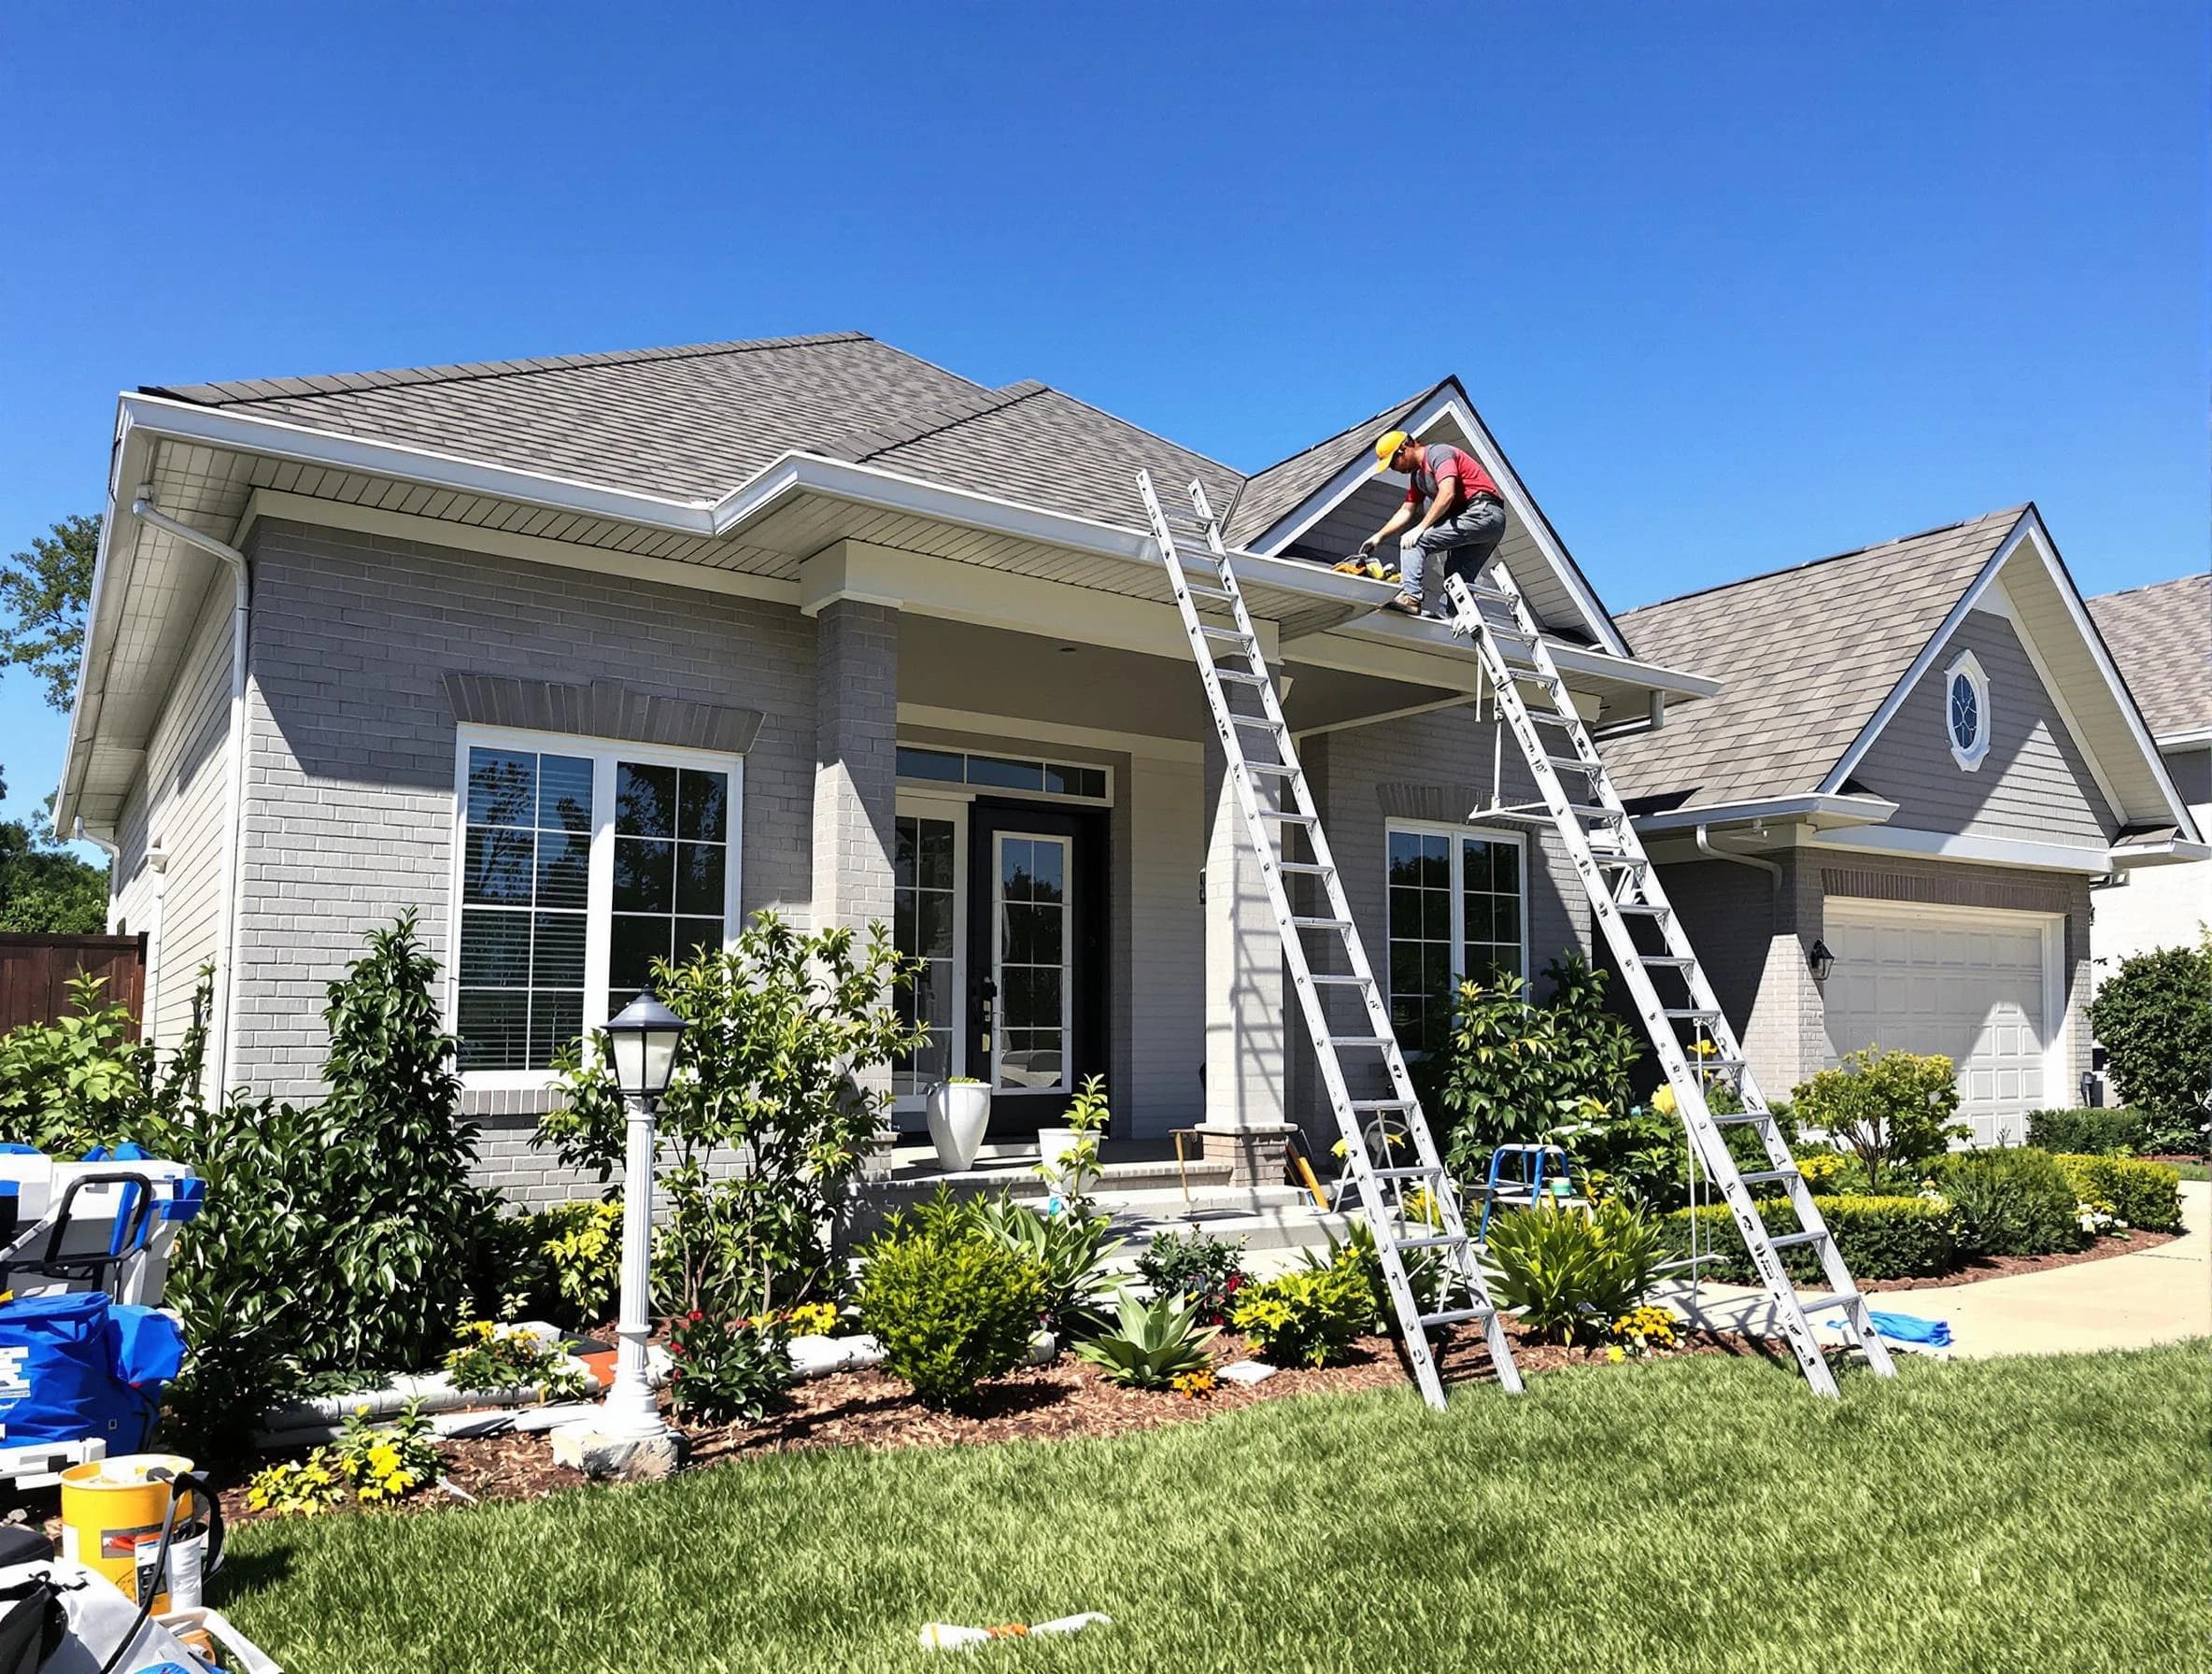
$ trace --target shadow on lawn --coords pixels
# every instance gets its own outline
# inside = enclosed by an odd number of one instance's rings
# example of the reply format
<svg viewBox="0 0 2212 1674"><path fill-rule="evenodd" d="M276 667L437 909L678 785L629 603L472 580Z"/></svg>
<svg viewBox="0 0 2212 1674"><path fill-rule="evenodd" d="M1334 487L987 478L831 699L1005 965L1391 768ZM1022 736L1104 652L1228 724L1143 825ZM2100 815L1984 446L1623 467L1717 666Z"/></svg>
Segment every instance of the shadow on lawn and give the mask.
<svg viewBox="0 0 2212 1674"><path fill-rule="evenodd" d="M225 1605L289 1581L292 1568L292 1553L288 1546L269 1551L247 1553L227 1552L212 1590L220 1603Z"/></svg>

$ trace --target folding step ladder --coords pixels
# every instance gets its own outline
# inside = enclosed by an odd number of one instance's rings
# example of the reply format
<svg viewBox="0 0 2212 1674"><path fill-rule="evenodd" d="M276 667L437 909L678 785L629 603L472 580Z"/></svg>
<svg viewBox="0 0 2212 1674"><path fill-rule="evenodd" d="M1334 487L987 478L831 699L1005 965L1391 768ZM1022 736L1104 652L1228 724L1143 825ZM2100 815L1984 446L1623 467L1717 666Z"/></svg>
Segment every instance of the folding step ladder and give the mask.
<svg viewBox="0 0 2212 1674"><path fill-rule="evenodd" d="M1811 1315L1840 1309L1873 1370L1887 1377L1894 1370L1870 1313L1744 1059L1744 1055L1636 833L1531 612L1503 564L1494 563L1475 585L1455 575L1446 580L1454 632L1471 638L1500 710L1515 734L1541 799L1540 803L1482 811L1482 816L1549 820L1563 842L1658 1057L1699 1162L1731 1209L1780 1326L1814 1391L1835 1397L1836 1380L1808 1323ZM1753 1185L1781 1185L1797 1216L1799 1229L1778 1237L1768 1231L1751 1194ZM1824 1294L1801 1296L1785 1271L1780 1252L1803 1245L1818 1251L1825 1281ZM1722 1129L1740 1124L1758 1132L1769 1161L1765 1170L1739 1171ZM1740 1114L1714 1114L1706 1093L1714 1077L1732 1081L1743 1107ZM1683 1026L1716 1054L1693 1059L1677 1029ZM1680 999L1662 998L1660 980L1680 985ZM1639 924L1661 943L1659 947L1638 946ZM1582 788L1577 797L1563 788L1563 774Z"/></svg>
<svg viewBox="0 0 2212 1674"><path fill-rule="evenodd" d="M1422 1113L1279 703L1277 693L1202 484L1190 483L1191 513L1165 511L1148 473L1139 472L1140 489L1189 641L1306 1023L1416 1383L1429 1406L1441 1409L1445 1392L1426 1332L1433 1327L1480 1321L1499 1383L1511 1393L1523 1387L1503 1321L1491 1301L1478 1256L1464 1225L1458 1198ZM1415 1144L1416 1162L1403 1167L1370 1155L1363 1130L1378 1115L1393 1116ZM1386 1071L1389 1097L1354 1099L1340 1055L1356 1052ZM1203 541L1217 585L1195 585L1185 574L1173 525ZM1407 1255L1446 1278L1435 1312L1424 1312L1408 1269ZM1313 879L1325 906L1317 913L1300 913L1291 900L1289 878ZM1339 957L1316 972L1304 939L1326 937ZM1295 858L1278 847L1275 828L1302 832L1307 856ZM1357 1023L1331 1017L1327 999L1333 995L1360 1000ZM1426 1196L1420 1211L1407 1201L1412 1188ZM1231 690L1248 698L1251 707L1235 706Z"/></svg>

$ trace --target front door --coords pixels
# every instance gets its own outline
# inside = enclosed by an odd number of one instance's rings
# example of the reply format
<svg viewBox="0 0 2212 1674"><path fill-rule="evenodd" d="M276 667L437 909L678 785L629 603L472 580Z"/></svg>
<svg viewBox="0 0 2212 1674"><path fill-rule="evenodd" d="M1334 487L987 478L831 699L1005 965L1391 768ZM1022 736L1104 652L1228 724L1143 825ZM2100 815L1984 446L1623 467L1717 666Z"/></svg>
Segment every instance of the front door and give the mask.
<svg viewBox="0 0 2212 1674"><path fill-rule="evenodd" d="M969 880L967 1063L993 1089L990 1131L994 1137L1026 1135L1058 1118L1084 1076L1103 1070L1102 1005L1105 983L1104 821L1102 814L980 799L971 806L968 838Z"/></svg>

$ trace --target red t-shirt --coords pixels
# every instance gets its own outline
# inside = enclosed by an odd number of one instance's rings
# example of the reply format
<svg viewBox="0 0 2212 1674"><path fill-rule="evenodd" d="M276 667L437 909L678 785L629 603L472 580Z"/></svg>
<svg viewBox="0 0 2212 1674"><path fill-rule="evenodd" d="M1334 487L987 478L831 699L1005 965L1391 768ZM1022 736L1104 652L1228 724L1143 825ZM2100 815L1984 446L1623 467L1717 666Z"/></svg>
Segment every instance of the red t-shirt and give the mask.
<svg viewBox="0 0 2212 1674"><path fill-rule="evenodd" d="M1475 494L1483 493L1503 500L1496 482L1477 460L1451 444L1431 444L1422 447L1422 461L1413 471L1405 504L1417 507L1439 492L1440 478L1456 479L1457 492L1451 506L1454 514L1465 507Z"/></svg>

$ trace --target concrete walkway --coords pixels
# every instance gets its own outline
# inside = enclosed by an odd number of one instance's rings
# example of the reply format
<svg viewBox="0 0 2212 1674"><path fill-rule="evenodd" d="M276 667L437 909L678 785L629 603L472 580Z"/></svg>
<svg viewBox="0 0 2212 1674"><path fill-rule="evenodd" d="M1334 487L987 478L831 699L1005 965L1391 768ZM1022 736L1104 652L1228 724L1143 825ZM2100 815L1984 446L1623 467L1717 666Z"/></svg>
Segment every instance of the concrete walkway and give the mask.
<svg viewBox="0 0 2212 1674"><path fill-rule="evenodd" d="M2212 1183L2184 1182L2180 1188L2185 1234L2152 1250L2028 1273L1932 1288L1873 1293L1875 1308L1950 1324L1953 1357L2088 1352L2144 1347L2212 1334ZM1707 1284L1700 1304L1686 1284L1664 1285L1656 1298L1696 1324L1768 1335L1771 1310L1760 1291Z"/></svg>

